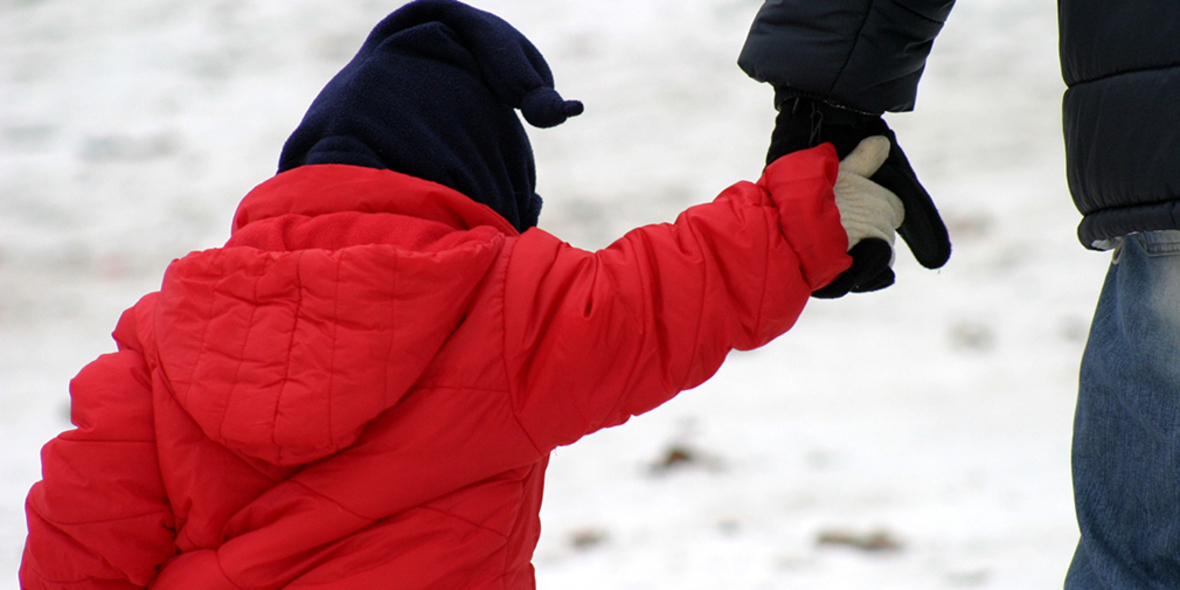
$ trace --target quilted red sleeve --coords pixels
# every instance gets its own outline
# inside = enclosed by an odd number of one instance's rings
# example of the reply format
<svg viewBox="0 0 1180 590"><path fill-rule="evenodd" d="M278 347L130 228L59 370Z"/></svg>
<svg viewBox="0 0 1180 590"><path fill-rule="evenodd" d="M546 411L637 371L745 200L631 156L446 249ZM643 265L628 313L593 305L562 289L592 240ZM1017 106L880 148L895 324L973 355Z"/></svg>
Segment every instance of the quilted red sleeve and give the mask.
<svg viewBox="0 0 1180 590"><path fill-rule="evenodd" d="M731 349L753 349L767 343L793 326L813 290L822 287L850 265L846 239L831 192L839 163L829 145L783 158L770 167L758 184L738 183L711 203L687 209L674 223L639 228L598 253L578 250L538 230L525 233L516 244L508 270L505 300L506 347L510 375L514 375L514 399L522 424L542 449L568 444L593 431L615 425L663 403L682 390L695 387L714 374Z"/></svg>
<svg viewBox="0 0 1180 590"><path fill-rule="evenodd" d="M158 566L175 552L173 519L157 463L149 375L141 352L121 345L119 352L104 355L84 368L70 384L74 429L63 433L42 448L43 479L32 487L26 505L29 532L20 569L22 589L121 589L144 588L154 579ZM115 335L130 334L131 312L125 314Z"/></svg>

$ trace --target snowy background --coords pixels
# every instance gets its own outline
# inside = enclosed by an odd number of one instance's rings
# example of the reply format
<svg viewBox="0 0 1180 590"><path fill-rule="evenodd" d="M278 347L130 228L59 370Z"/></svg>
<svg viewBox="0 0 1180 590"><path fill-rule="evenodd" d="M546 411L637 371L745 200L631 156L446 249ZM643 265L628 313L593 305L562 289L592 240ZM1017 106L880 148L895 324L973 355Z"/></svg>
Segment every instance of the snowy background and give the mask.
<svg viewBox="0 0 1180 590"><path fill-rule="evenodd" d="M714 380L653 412L557 452L549 478L542 540L535 559L541 589L816 589L1059 588L1077 537L1071 506L1068 453L1077 366L1108 257L1081 249L1073 234L1078 219L1064 185L1054 3L1047 0L966 0L956 9L934 49L915 112L888 118L951 228L956 254L940 273L921 269L903 249L897 259L898 284L879 294L811 304L797 328L765 349L734 356ZM281 144L321 86L347 61L372 26L399 3L361 0L0 0L0 588L13 588L25 531L22 498L39 475L38 448L68 424L67 382L86 361L113 347L108 335L120 312L157 286L168 260L224 241L238 199L272 174ZM586 114L556 129L532 132L546 208L540 225L581 247L601 247L634 225L670 220L684 207L707 200L733 181L757 178L773 117L770 88L747 79L734 62L759 0L486 0L476 3L516 24L547 55L563 95L586 101Z"/></svg>

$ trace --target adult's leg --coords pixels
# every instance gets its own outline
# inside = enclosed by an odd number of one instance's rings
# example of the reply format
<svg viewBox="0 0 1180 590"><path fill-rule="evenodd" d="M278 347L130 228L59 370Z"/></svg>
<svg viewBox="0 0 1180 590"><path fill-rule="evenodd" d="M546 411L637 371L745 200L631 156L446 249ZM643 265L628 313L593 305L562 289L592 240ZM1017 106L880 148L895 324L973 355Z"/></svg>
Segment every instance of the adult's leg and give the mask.
<svg viewBox="0 0 1180 590"><path fill-rule="evenodd" d="M1075 501L1081 539L1064 586L1069 590L1180 589L1180 231L1136 233L1125 238L1107 275L1082 362L1073 441L1073 470Z"/></svg>

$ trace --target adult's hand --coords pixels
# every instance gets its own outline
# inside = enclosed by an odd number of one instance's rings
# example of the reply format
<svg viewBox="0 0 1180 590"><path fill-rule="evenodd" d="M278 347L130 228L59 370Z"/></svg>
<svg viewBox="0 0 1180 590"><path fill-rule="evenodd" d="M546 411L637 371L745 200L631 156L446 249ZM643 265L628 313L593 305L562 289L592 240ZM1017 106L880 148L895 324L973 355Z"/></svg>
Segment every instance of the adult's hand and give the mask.
<svg viewBox="0 0 1180 590"><path fill-rule="evenodd" d="M862 113L838 107L805 97L792 97L781 101L767 159L769 163L789 153L830 141L843 161L866 137L878 135L888 138L890 145L888 157L878 170L871 176L871 180L898 196L905 209L905 218L898 231L919 263L928 268L934 269L943 266L950 257L951 247L946 228L930 196L918 179L892 131L881 116ZM859 269L862 274L872 272L864 266L878 268L884 251L883 244L870 245L871 240L864 240L859 251L853 246L854 265L850 273ZM887 277L882 276L878 281L870 281L871 277L860 279L867 282L858 286L856 281L846 281L849 291L855 292L880 289L892 283L892 271ZM838 297L848 293L826 288L826 297Z"/></svg>

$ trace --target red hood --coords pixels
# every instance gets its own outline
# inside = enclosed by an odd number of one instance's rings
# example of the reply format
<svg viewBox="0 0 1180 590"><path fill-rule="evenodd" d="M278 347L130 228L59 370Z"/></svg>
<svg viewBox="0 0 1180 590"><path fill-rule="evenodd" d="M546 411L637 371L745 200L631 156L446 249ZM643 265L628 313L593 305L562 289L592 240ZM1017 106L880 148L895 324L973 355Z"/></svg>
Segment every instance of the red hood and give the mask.
<svg viewBox="0 0 1180 590"><path fill-rule="evenodd" d="M193 253L171 264L165 276L153 323L158 357L174 396L210 438L242 454L275 464L294 465L322 458L352 444L368 422L397 403L408 392L462 318L507 236L517 232L495 212L444 186L388 171L337 165L298 167L259 186L244 199L235 217L234 233L226 247Z"/></svg>

